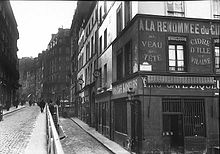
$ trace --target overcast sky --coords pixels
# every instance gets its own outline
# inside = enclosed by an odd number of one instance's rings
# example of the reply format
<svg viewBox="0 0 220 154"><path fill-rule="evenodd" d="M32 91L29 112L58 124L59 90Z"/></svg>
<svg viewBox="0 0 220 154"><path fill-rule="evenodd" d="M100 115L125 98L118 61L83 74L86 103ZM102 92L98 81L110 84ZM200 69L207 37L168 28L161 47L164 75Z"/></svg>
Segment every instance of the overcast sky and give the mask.
<svg viewBox="0 0 220 154"><path fill-rule="evenodd" d="M58 32L58 28L70 28L72 20L76 7L77 1L10 1L18 26L19 35L18 44L18 58L25 57L37 57L39 53L46 49L49 42L51 38L51 34L55 34Z"/></svg>

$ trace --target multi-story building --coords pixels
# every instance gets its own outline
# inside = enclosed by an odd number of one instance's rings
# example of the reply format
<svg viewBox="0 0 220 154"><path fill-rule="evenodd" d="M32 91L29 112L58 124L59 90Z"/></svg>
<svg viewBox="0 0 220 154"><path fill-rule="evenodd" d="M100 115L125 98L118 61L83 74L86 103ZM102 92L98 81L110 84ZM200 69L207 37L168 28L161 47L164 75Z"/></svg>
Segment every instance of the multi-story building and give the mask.
<svg viewBox="0 0 220 154"><path fill-rule="evenodd" d="M219 22L220 8L220 4L219 0L211 0L209 1L162 1L158 2L154 1L98 1L88 8L94 9L81 21L83 25L80 31L75 31L79 34L78 47L78 54L74 55L78 57L77 85L80 87L77 89L78 99L78 117L95 127L98 131L128 149L137 153L170 152L190 153L194 152L205 153L211 153L214 146L219 146L219 44L220 26ZM97 48L93 49L97 42Z"/></svg>
<svg viewBox="0 0 220 154"><path fill-rule="evenodd" d="M10 106L18 97L18 90L19 86L20 86L18 81L19 79L19 67L17 53L18 50L17 45L17 40L19 37L16 20L15 18L9 1L1 1L0 4L0 103L3 107L4 106L6 105L6 101Z"/></svg>
<svg viewBox="0 0 220 154"><path fill-rule="evenodd" d="M46 51L42 53L43 59L42 66L41 70L43 74L43 85L41 86L43 89L43 94L45 99L58 100L56 99L63 100L69 100L70 90L70 59L70 42L69 31L71 30L67 29L59 28L57 34L52 34L52 37L48 45L48 47Z"/></svg>

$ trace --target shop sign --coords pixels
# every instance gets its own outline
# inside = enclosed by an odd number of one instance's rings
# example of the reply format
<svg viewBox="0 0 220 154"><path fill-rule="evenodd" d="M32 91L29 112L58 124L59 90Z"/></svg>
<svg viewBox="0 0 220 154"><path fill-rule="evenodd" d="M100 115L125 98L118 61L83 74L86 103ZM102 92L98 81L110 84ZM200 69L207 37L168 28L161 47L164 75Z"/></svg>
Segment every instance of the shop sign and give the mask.
<svg viewBox="0 0 220 154"><path fill-rule="evenodd" d="M165 85L159 84L160 85L156 84L150 84L152 85L147 85L147 87L152 88L160 88L165 87L169 89L192 89L207 90L214 90L219 89L219 86L215 85L183 85L173 84L175 85L167 84L163 84Z"/></svg>
<svg viewBox="0 0 220 154"><path fill-rule="evenodd" d="M137 79L133 79L133 80L127 82L117 85L112 88L112 94L115 95L122 94L123 93L127 93L128 90L129 92L129 88L133 88L133 90L137 89L137 85L138 81Z"/></svg>
<svg viewBox="0 0 220 154"><path fill-rule="evenodd" d="M150 76L142 77L143 86L146 87L160 88L165 86L166 88L171 89L198 89L202 90L209 89L215 90L213 89L219 89L219 86L218 81L214 80L214 77L187 77L169 76L162 76L148 75Z"/></svg>
<svg viewBox="0 0 220 154"><path fill-rule="evenodd" d="M142 77L142 79L144 87L146 87L147 84L161 84L159 83L168 84L214 84L215 82L214 77L188 77L172 76L165 76L153 75L149 75L145 77Z"/></svg>
<svg viewBox="0 0 220 154"><path fill-rule="evenodd" d="M139 31L157 32L174 33L196 34L205 35L219 35L220 33L220 25L218 24L211 24L207 22L183 21L172 20L162 19L153 19L141 18L139 21Z"/></svg>

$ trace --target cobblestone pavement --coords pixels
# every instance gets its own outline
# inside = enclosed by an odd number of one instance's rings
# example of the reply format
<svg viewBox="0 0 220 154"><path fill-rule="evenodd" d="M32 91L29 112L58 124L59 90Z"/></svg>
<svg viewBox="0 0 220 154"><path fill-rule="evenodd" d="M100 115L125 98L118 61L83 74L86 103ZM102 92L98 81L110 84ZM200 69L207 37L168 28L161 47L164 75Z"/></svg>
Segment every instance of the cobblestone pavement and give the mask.
<svg viewBox="0 0 220 154"><path fill-rule="evenodd" d="M37 115L38 115L40 110L38 106L34 106L30 107L27 106L26 108L19 110L4 116L4 120L0 122L0 154L20 154L24 153L24 151L29 141L32 130L33 130Z"/></svg>
<svg viewBox="0 0 220 154"><path fill-rule="evenodd" d="M83 130L76 124L70 119L60 118L61 125L67 137L61 140L61 143L65 154L110 154L112 153L105 148L105 147L92 137Z"/></svg>

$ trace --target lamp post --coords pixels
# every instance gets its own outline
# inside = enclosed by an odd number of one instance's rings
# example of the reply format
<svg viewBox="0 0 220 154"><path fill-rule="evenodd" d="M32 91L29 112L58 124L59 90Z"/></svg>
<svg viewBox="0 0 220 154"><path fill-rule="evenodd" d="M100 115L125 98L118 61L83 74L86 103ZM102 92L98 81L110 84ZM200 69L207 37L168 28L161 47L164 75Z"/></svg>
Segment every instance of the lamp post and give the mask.
<svg viewBox="0 0 220 154"><path fill-rule="evenodd" d="M80 110L80 118L82 118L82 100L81 96L79 96L80 100L79 102L78 100L79 105L78 106ZM79 85L80 83L80 90L82 90L82 86L84 82L85 81L81 78L80 77L77 81Z"/></svg>
<svg viewBox="0 0 220 154"><path fill-rule="evenodd" d="M130 126L131 130L130 135L128 139L128 147L130 151L130 152L134 151L138 153L139 149L139 142L141 131L141 125L140 120L141 122L140 107L141 101L139 99L135 99L134 97L135 91L134 92L133 88L129 88L128 92L127 90L127 95L128 97L127 102L129 102L130 106L131 119Z"/></svg>

